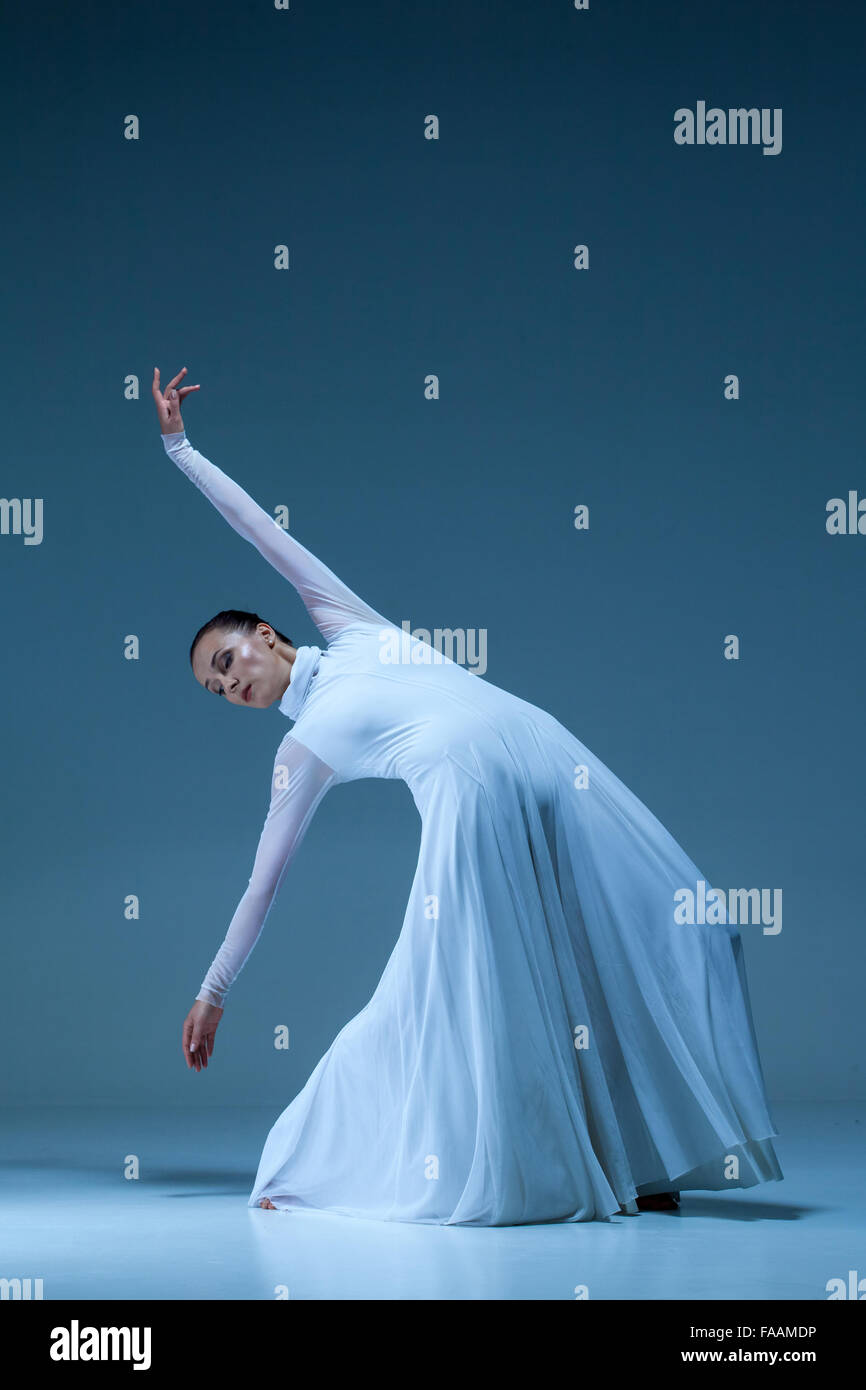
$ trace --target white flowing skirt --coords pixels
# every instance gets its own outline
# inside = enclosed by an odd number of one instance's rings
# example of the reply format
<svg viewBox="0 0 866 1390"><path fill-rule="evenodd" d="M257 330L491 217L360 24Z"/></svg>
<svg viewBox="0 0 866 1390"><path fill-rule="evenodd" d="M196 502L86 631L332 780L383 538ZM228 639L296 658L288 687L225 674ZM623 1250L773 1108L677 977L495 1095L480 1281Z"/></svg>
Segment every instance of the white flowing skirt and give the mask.
<svg viewBox="0 0 866 1390"><path fill-rule="evenodd" d="M695 888L702 875L657 819L589 750L551 716L521 702L521 718L481 729L449 749L412 790L422 817L420 854L401 933L370 1003L343 1028L302 1089L269 1131L248 1205L267 1198L282 1211L301 1206L384 1220L489 1225L605 1219L643 1194L665 1190L741 1188L781 1179L751 1013L739 931L728 924L677 924L674 893ZM576 767L588 769L588 786L575 786Z"/></svg>

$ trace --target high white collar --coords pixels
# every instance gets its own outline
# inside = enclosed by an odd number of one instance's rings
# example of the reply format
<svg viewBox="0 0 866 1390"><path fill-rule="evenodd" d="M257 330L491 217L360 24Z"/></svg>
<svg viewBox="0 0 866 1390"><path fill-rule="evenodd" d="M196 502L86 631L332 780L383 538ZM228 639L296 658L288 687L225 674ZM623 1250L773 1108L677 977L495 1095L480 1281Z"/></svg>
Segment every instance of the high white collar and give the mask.
<svg viewBox="0 0 866 1390"><path fill-rule="evenodd" d="M280 700L279 709L288 719L297 720L306 697L311 680L317 672L322 654L322 649L314 645L306 645L298 648L291 669L290 683Z"/></svg>

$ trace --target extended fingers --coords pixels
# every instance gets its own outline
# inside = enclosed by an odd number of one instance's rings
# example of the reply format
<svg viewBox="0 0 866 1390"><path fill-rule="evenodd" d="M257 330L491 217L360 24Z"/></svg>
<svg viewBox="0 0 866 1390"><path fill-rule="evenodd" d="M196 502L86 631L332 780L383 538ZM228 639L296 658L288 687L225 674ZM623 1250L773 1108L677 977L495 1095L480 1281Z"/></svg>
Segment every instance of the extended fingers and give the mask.
<svg viewBox="0 0 866 1390"><path fill-rule="evenodd" d="M189 1067L197 1071L208 1065L208 1059L214 1050L215 1030L209 1031L202 1028L200 1022L190 1015L185 1021L182 1036L182 1045L185 1058Z"/></svg>
<svg viewBox="0 0 866 1390"><path fill-rule="evenodd" d="M192 1064L192 1055L190 1049L192 1026L191 1021L186 1021L183 1028L182 1035L182 1050L189 1068Z"/></svg>
<svg viewBox="0 0 866 1390"><path fill-rule="evenodd" d="M208 1050L208 1042L207 1035L201 1034L195 1034L192 1041L191 1052L195 1068L198 1071L207 1066Z"/></svg>

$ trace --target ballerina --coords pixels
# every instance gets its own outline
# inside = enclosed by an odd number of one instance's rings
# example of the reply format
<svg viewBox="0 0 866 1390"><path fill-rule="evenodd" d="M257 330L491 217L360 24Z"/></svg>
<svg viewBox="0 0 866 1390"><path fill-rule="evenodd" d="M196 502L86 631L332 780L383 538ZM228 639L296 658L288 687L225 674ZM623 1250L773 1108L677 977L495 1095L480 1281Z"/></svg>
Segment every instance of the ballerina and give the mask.
<svg viewBox="0 0 866 1390"><path fill-rule="evenodd" d="M728 923L685 926L675 921L675 894L704 877L649 809L553 716L468 671L375 611L188 441L180 405L199 385L182 385L184 367L162 392L157 368L152 387L166 453L230 523L297 591L326 645L299 646L254 613L226 609L198 630L189 653L194 676L208 692L244 708L277 708L294 723L276 751L269 804L250 880L183 1027L182 1048L189 1068L207 1068L228 991L254 947L285 874L325 793L341 782L370 777L402 778L410 790L422 822L418 862L399 936L369 1004L347 1023L267 1136L248 1204L283 1211L304 1207L384 1220L479 1225L606 1219L617 1212L676 1207L680 1190L725 1190L780 1179L738 932Z"/></svg>

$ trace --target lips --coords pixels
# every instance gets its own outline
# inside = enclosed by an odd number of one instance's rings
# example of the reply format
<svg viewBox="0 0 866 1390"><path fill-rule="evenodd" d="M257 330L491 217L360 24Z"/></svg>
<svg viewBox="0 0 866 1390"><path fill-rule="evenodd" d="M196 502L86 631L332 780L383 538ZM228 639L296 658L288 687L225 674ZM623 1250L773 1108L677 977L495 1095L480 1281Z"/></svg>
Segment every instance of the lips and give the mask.
<svg viewBox="0 0 866 1390"><path fill-rule="evenodd" d="M242 699L248 703L251 690L251 683L246 687L245 687L242 693Z"/></svg>

